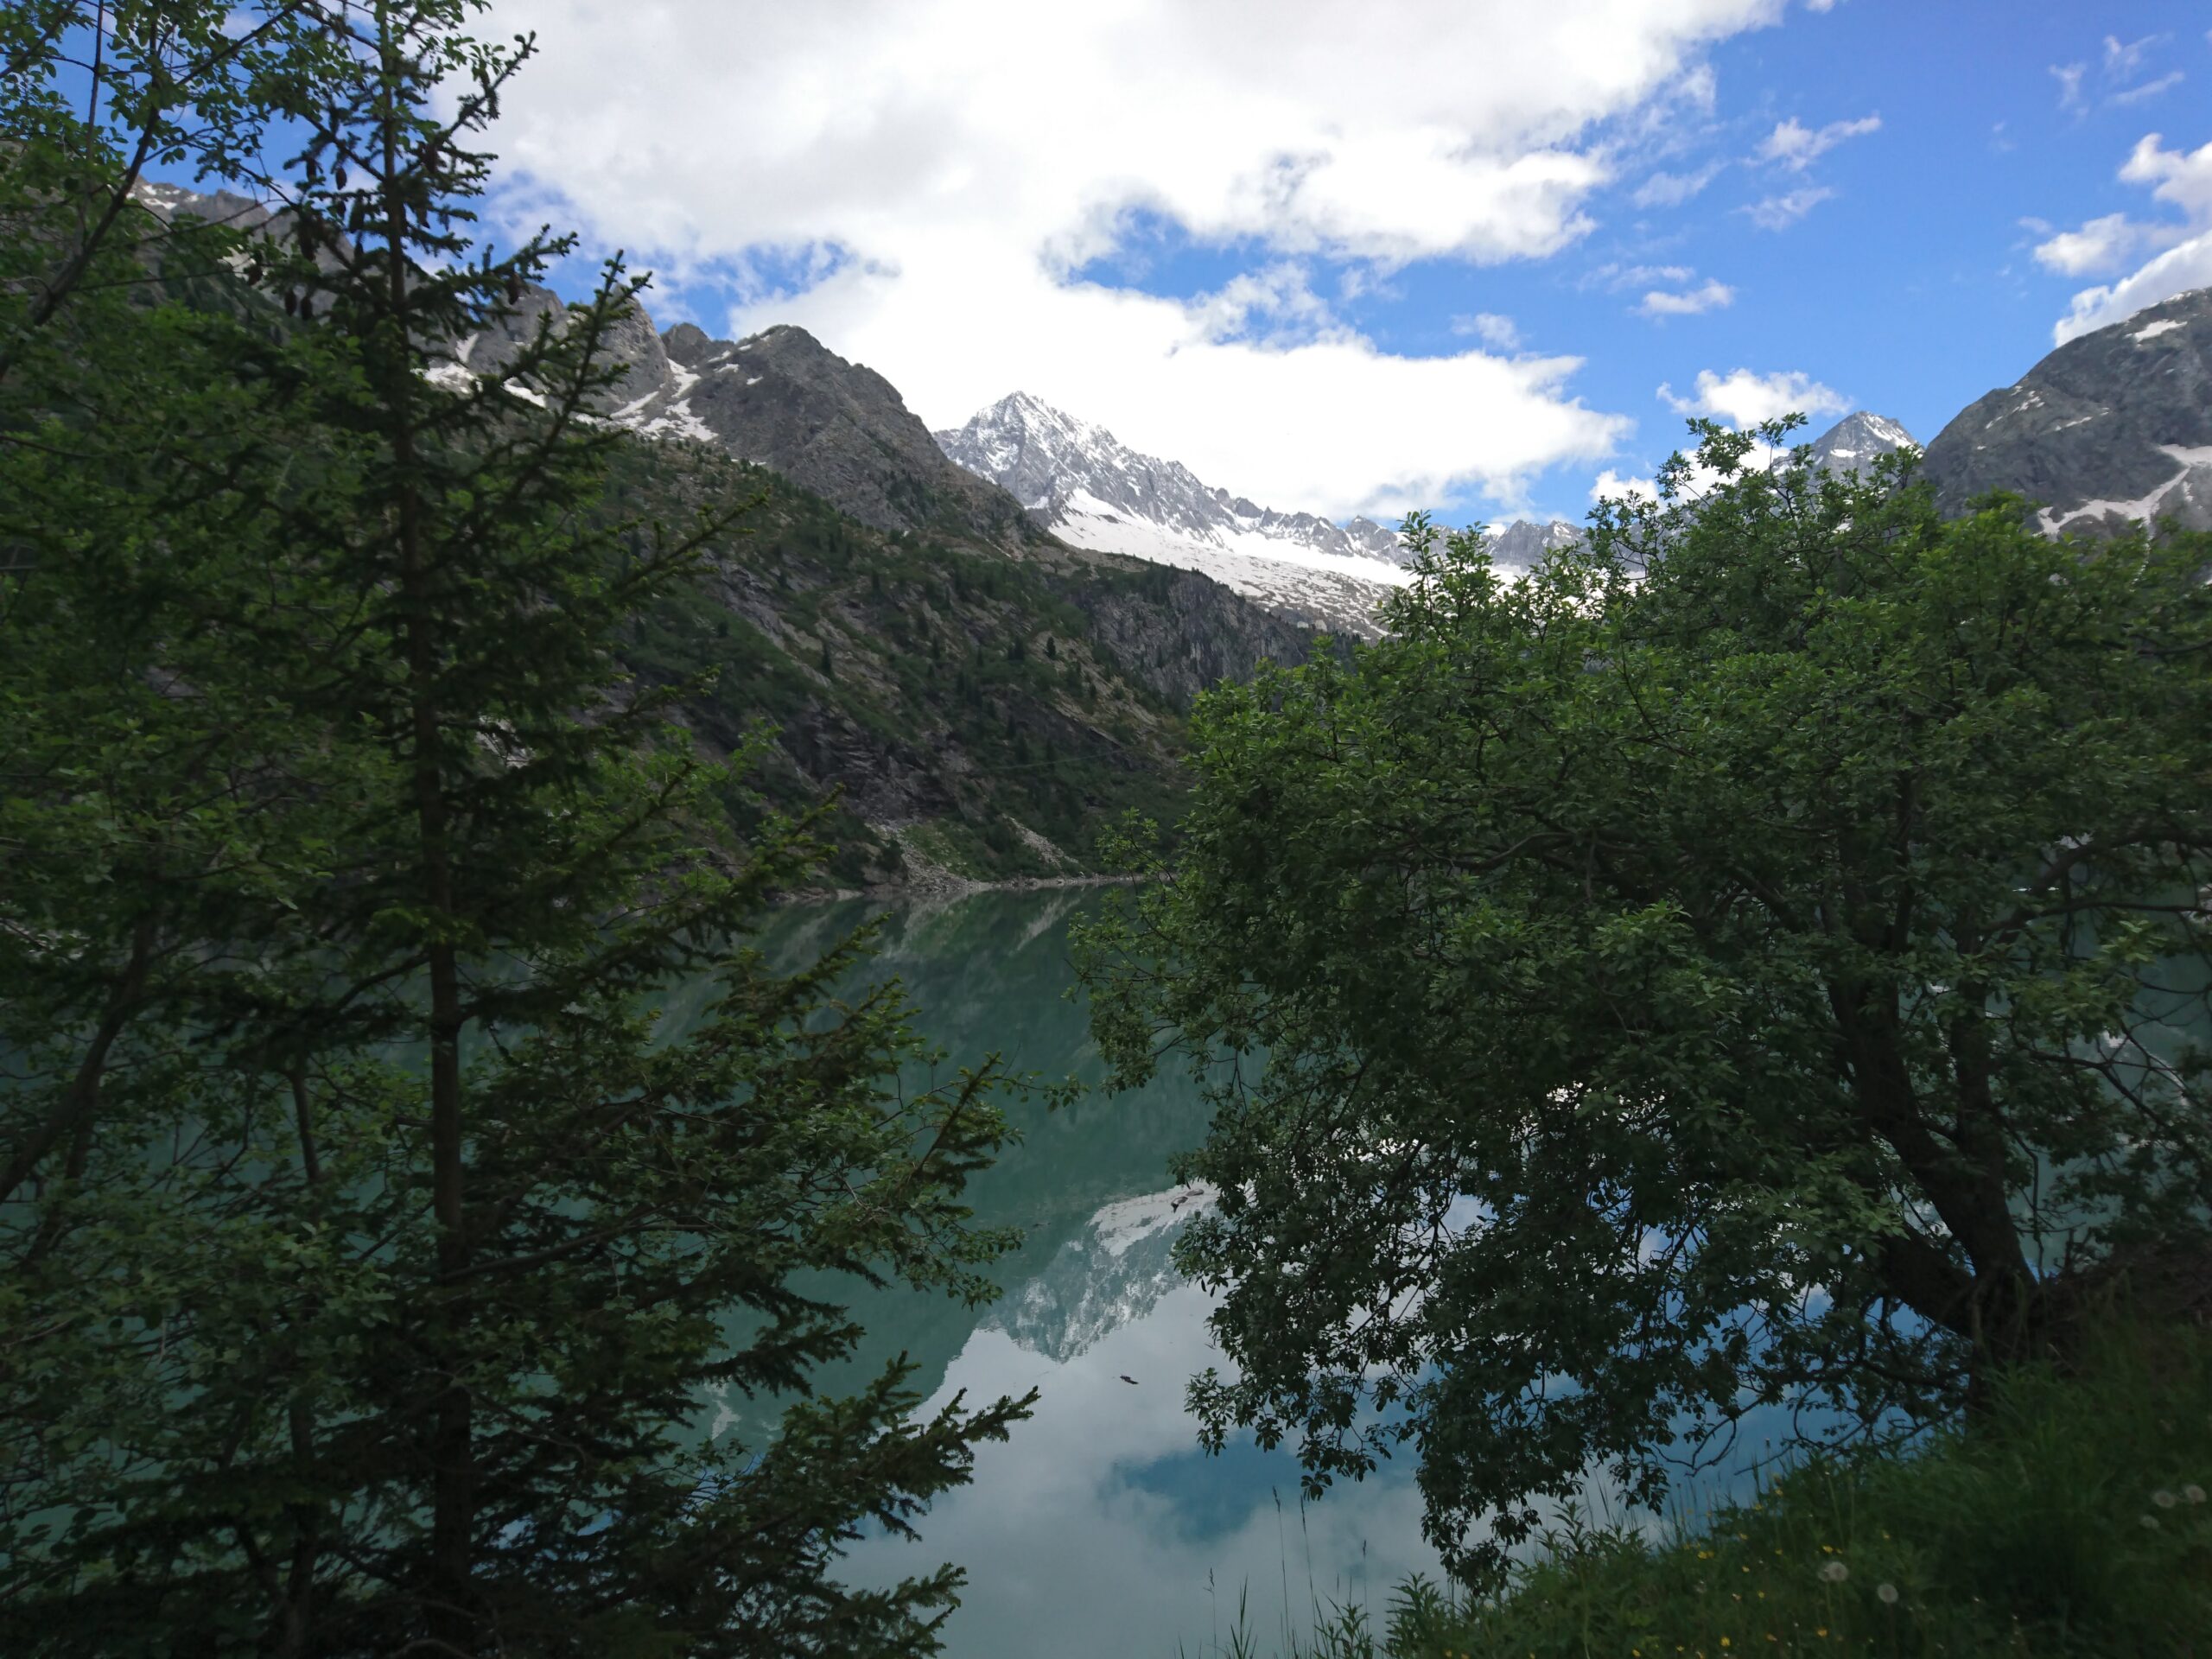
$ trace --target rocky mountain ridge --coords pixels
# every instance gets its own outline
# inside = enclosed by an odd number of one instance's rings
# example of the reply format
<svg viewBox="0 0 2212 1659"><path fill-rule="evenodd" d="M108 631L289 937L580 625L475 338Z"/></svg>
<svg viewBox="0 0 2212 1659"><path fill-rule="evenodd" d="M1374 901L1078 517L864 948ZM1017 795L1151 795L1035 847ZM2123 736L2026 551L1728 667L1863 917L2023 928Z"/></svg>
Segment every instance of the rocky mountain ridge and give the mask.
<svg viewBox="0 0 2212 1659"><path fill-rule="evenodd" d="M1104 429L1019 391L982 410L963 427L934 435L948 457L1014 494L1063 540L1203 572L1265 607L1344 632L1371 638L1379 630L1374 607L1391 588L1403 585L1409 555L1395 532L1361 518L1340 526L1312 514L1274 512L1201 480L1184 464L1131 450ZM1811 441L1812 465L1860 470L1877 456L1915 443L1903 425L1879 415L1858 410ZM1491 527L1485 537L1495 563L1522 571L1582 537L1581 527L1566 520L1523 520Z"/></svg>
<svg viewBox="0 0 2212 1659"><path fill-rule="evenodd" d="M1361 516L1342 525L1309 512L1279 512L1199 480L1184 465L1132 451L1103 428L1070 416L1019 391L978 413L960 429L934 434L939 447L959 465L1001 484L1049 522L1067 512L1121 512L1195 539L1229 542L1247 536L1328 556L1404 562L1396 531Z"/></svg>
<svg viewBox="0 0 2212 1659"><path fill-rule="evenodd" d="M641 683L689 686L679 716L707 752L738 753L764 721L775 732L751 786L728 801L741 829L765 801L793 810L832 799L830 880L842 886L929 889L962 881L1080 878L1099 869L1096 831L1133 810L1171 820L1183 786L1184 712L1206 686L1307 654L1308 633L1200 575L1066 546L1038 524L1011 496L952 464L883 377L836 356L796 327L725 342L683 323L662 335L641 305L616 321L607 350L622 371L601 411L639 436L613 450L602 512L618 519L687 520L701 509L754 504L712 549L704 579L637 619L619 653ZM552 292L525 288L515 306L445 350L433 378L496 372L539 327L567 327L569 311ZM282 224L252 202L162 187L140 197L151 215L229 219L248 230ZM219 270L184 302L245 308L280 327L302 326L230 273Z"/></svg>
<svg viewBox="0 0 2212 1659"><path fill-rule="evenodd" d="M1924 469L1945 512L1963 512L1973 499L1992 490L2010 490L2039 504L2038 522L2046 533L2117 534L2133 521L2170 521L2186 530L2212 529L2212 288L2185 293L2057 347L2012 385L1989 392L1955 417L1927 448Z"/></svg>
<svg viewBox="0 0 2212 1659"><path fill-rule="evenodd" d="M976 414L962 428L933 435L948 459L1007 491L1064 542L1202 572L1262 606L1334 632L1373 637L1375 606L1392 588L1404 584L1404 553L1395 531L1361 517L1342 526L1311 513L1275 512L1200 480L1184 465L1132 450L1103 428L1072 416L1027 393L1015 392Z"/></svg>

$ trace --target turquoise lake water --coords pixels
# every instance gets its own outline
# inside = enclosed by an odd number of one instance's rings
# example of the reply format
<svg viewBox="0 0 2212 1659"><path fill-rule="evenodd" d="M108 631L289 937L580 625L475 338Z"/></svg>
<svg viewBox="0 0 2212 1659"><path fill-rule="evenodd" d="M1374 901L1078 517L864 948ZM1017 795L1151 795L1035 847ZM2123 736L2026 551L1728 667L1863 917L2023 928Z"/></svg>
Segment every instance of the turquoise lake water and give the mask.
<svg viewBox="0 0 2212 1659"><path fill-rule="evenodd" d="M1301 1506L1295 1457L1233 1443L1219 1458L1202 1453L1183 1402L1186 1379L1220 1359L1205 1324L1211 1300L1173 1270L1170 1249L1201 1197L1171 1184L1170 1159L1203 1140L1207 1114L1192 1084L1178 1072L1129 1094L1089 1093L1061 1110L1018 1105L1011 1114L1023 1135L972 1190L979 1223L1022 1228L1026 1243L994 1270L1004 1294L980 1310L907 1291L841 1290L869 1338L856 1362L821 1377L825 1388L854 1387L902 1351L916 1361L931 1408L964 1389L971 1402L1039 1389L1035 1414L1004 1444L980 1448L972 1484L944 1497L921 1522L918 1542L874 1537L854 1548L843 1572L850 1582L888 1582L952 1560L970 1577L944 1633L950 1659L1166 1659L1216 1654L1244 1605L1262 1651L1281 1653L1311 1628L1316 1605L1357 1603L1381 1626L1393 1588L1412 1572L1439 1575L1437 1558L1421 1538L1414 1465L1402 1460ZM1100 1077L1083 1005L1071 998L1067 925L1096 893L981 893L950 904L886 911L876 972L902 979L921 1011L917 1023L957 1066L1000 1052L1013 1070L1051 1079ZM786 965L812 957L879 907L854 903L794 908L778 916L762 944ZM1704 1494L1747 1484L1744 1472L1695 1484ZM1741 1456L1763 1456L1757 1425L1747 1423Z"/></svg>
<svg viewBox="0 0 2212 1659"><path fill-rule="evenodd" d="M937 1404L964 1389L972 1401L1039 1389L1036 1414L1005 1444L980 1449L972 1485L942 1498L921 1523L919 1542L872 1539L853 1550L846 1577L885 1582L951 1560L970 1578L944 1634L952 1659L1090 1659L1209 1651L1234 1621L1240 1592L1268 1645L1308 1626L1314 1599L1370 1603L1379 1617L1397 1580L1437 1565L1419 1535L1420 1502L1408 1464L1300 1509L1295 1459L1244 1445L1214 1459L1201 1452L1183 1405L1185 1380L1217 1359L1205 1325L1210 1300L1175 1274L1168 1253L1194 1201L1170 1183L1169 1159L1203 1139L1206 1113L1188 1081L1178 1073L1129 1095L1090 1094L1057 1112L1019 1104L1013 1113L1023 1136L973 1190L980 1223L1020 1226L1027 1241L994 1272L1005 1294L981 1310L908 1292L860 1292L848 1300L870 1336L859 1362L825 1383L855 1382L902 1350L920 1364L916 1384ZM982 893L946 905L887 912L877 970L900 977L921 1010L918 1026L958 1065L1001 1052L1012 1069L1051 1079L1100 1075L1082 1005L1069 999L1068 921L1094 893ZM860 903L800 907L779 916L763 944L786 963L810 957L873 911Z"/></svg>

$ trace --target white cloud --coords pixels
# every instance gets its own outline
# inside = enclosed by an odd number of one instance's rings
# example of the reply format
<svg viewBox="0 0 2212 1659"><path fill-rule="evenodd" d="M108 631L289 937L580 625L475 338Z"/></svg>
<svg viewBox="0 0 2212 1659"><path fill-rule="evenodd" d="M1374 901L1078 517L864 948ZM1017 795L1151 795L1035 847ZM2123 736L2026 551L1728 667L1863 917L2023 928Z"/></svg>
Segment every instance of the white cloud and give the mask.
<svg viewBox="0 0 2212 1659"><path fill-rule="evenodd" d="M1650 476L1623 475L1610 468L1600 472L1591 486L1588 499L1593 503L1605 499L1621 499L1656 502L1660 499L1656 480Z"/></svg>
<svg viewBox="0 0 2212 1659"><path fill-rule="evenodd" d="M1656 283L1680 283L1688 282L1696 275L1694 268L1685 265L1624 264L1611 263L1592 269L1576 284L1583 289L1599 289L1616 292L1636 287Z"/></svg>
<svg viewBox="0 0 2212 1659"><path fill-rule="evenodd" d="M1741 429L1795 411L1812 417L1845 412L1852 407L1852 399L1800 372L1781 372L1764 376L1739 367L1723 376L1710 370L1700 371L1692 397L1678 397L1667 384L1659 387L1658 397L1680 415L1715 416Z"/></svg>
<svg viewBox="0 0 2212 1659"><path fill-rule="evenodd" d="M2207 231L2165 251L2119 283L2086 289L2074 296L2069 315L2054 325L2053 340L2057 345L2128 318L2141 310L2191 289L2212 286L2212 231Z"/></svg>
<svg viewBox="0 0 2212 1659"><path fill-rule="evenodd" d="M2177 69L2156 79L2113 94L2108 101L2114 105L2126 106L2149 101L2168 91L2185 79L2184 72Z"/></svg>
<svg viewBox="0 0 2212 1659"><path fill-rule="evenodd" d="M2086 107L2082 87L2088 67L2086 63L2077 62L2064 66L2050 66L2049 72L2059 82L2059 108L2064 111L2079 111Z"/></svg>
<svg viewBox="0 0 2212 1659"><path fill-rule="evenodd" d="M1695 290L1677 293L1657 290L1647 292L1637 308L1642 315L1650 317L1699 315L1715 308L1725 308L1732 304L1736 292L1731 286L1710 279Z"/></svg>
<svg viewBox="0 0 2212 1659"><path fill-rule="evenodd" d="M1573 357L1506 361L1482 350L1427 360L1396 358L1340 325L1287 267L1320 255L1391 267L1431 256L1481 264L1551 257L1588 232L1588 202L1614 167L1606 130L1660 99L1696 95L1704 48L1730 33L1778 21L1784 0L1599 0L1530 11L1511 0L1378 0L1351 29L1332 0L1121 0L1111 5L1040 7L1014 0L850 0L837 5L658 3L612 9L584 0L495 0L486 33L535 30L542 52L510 91L496 140L517 217L556 217L683 282L697 283L749 259L837 256L783 296L744 291L719 332L792 321L885 374L931 425L949 424L1020 386L1271 505L1345 513L1474 489L1503 493L1555 461L1602 458L1627 423L1573 397ZM1209 296L1166 299L1077 275L1146 227L1238 252L1243 273Z"/></svg>
<svg viewBox="0 0 2212 1659"><path fill-rule="evenodd" d="M2120 212L2088 221L2075 230L2058 232L2036 246L2033 255L2040 264L2062 274L2078 276L2114 270L2150 246L2166 245L2176 238L2172 234L2162 234L2165 228L2139 224Z"/></svg>
<svg viewBox="0 0 2212 1659"><path fill-rule="evenodd" d="M2164 149L2161 135L2153 132L2139 142L2118 175L2126 182L2152 185L2154 198L2175 206L2196 219L2212 219L2212 142L2192 152Z"/></svg>
<svg viewBox="0 0 2212 1659"><path fill-rule="evenodd" d="M2058 344L2120 321L2151 305L2196 288L2212 285L2212 142L2193 151L2165 149L2161 134L2152 133L2137 143L2118 175L2124 182L2150 186L2154 200L2178 211L2178 219L2138 222L2123 214L2107 215L2038 245L2036 257L2049 267L2072 276L2111 269L2152 249L2163 249L2134 272L2118 282L2085 289L2074 295L2068 315L2054 325L2054 340Z"/></svg>
<svg viewBox="0 0 2212 1659"><path fill-rule="evenodd" d="M1703 191L1725 167L1726 162L1714 162L1692 172L1681 174L1656 171L1631 194L1631 204L1641 209L1681 205Z"/></svg>
<svg viewBox="0 0 2212 1659"><path fill-rule="evenodd" d="M1879 131L1882 124L1878 113L1862 118L1830 123L1816 130L1807 128L1793 118L1778 124L1758 148L1758 158L1800 172L1821 156L1851 138Z"/></svg>
<svg viewBox="0 0 2212 1659"><path fill-rule="evenodd" d="M1761 200L1737 211L1747 213L1758 228L1778 232L1802 219L1819 203L1834 196L1834 189L1825 187L1808 187Z"/></svg>
<svg viewBox="0 0 2212 1659"><path fill-rule="evenodd" d="M1480 313L1467 316L1453 317L1451 326L1453 334L1478 337L1486 345L1498 350L1511 351L1517 350L1522 342L1518 327L1510 317L1493 313Z"/></svg>

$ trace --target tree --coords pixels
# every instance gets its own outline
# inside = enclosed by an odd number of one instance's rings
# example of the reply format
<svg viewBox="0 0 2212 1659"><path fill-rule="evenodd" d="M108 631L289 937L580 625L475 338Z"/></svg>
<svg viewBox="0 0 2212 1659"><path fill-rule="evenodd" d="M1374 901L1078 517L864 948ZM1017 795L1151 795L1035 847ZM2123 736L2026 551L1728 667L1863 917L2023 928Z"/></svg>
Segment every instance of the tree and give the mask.
<svg viewBox="0 0 2212 1659"><path fill-rule="evenodd" d="M524 290L566 242L486 252L467 234L487 161L468 148L522 56L469 41L465 0L271 5L283 32L216 124L283 117L296 153L264 180L284 197L264 236L181 231L206 258L192 307L157 286L151 223L127 200L137 162L44 102L10 156L26 171L67 161L117 200L101 282L23 283L9 340L45 367L10 405L9 520L5 706L37 715L8 752L10 883L0 921L0 1009L14 1085L0 1104L3 1611L11 1652L925 1652L960 1577L950 1567L883 1592L848 1591L829 1575L837 1547L866 1524L900 1529L1027 1408L1012 1400L919 1417L901 1364L849 1401L799 1400L756 1445L712 1428L732 1395L786 1401L860 1334L798 1274L893 1276L973 1298L1003 1238L969 1229L961 1190L1004 1135L992 1070L910 1089L919 1052L895 989L844 995L864 936L800 974L777 974L741 941L747 919L813 867L818 818L778 819L736 846L714 803L745 771L706 761L613 656L629 618L692 575L726 512L685 529L609 523L597 507L617 432L593 417L614 373L601 346L636 288L618 270L559 327L512 327ZM105 52L111 35L170 41L185 7L54 8L24 51L91 34L104 76L158 81L168 60ZM94 408L125 387L168 471L81 446ZM52 190L33 180L9 268L53 270ZM659 1031L652 999L702 981L716 988L690 1030ZM456 353L487 328L517 336L501 360L457 372ZM18 92L60 64L51 53L9 66Z"/></svg>
<svg viewBox="0 0 2212 1659"><path fill-rule="evenodd" d="M1662 474L1661 499L1596 513L1588 540L1515 582L1492 570L1477 538L1408 521L1421 560L1381 643L1211 694L1197 717L1199 781L1175 856L1129 912L1086 942L1099 1036L1128 1079L1185 1045L1214 1090L1213 1129L1180 1172L1220 1194L1180 1247L1185 1268L1224 1295L1213 1325L1235 1374L1200 1376L1192 1397L1214 1447L1236 1427L1296 1444L1315 1488L1416 1446L1431 1537L1476 1574L1597 1466L1656 1504L1672 1445L1713 1451L1750 1404L1829 1401L1862 1423L1947 1411L2005 1363L2064 1351L2092 1287L2203 1249L2212 1135L2204 1093L2205 884L2212 876L2212 636L2202 536L2087 545L2040 538L2006 498L1946 524L1902 462L1866 480L1753 461L1780 425L1743 436L1700 425L1699 453Z"/></svg>

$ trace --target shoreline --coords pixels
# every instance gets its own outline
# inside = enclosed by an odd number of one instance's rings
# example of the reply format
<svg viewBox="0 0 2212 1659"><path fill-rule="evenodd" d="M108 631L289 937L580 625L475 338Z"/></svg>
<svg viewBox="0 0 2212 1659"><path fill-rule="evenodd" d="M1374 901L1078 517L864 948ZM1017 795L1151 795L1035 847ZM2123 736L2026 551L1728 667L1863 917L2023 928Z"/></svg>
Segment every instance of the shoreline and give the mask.
<svg viewBox="0 0 2212 1659"><path fill-rule="evenodd" d="M916 880L898 883L876 883L860 887L808 888L781 896L776 902L784 905L827 904L856 899L938 905L987 893L1053 891L1140 885L1144 878L1132 874L1098 874L1012 877L991 880L969 878L931 866Z"/></svg>

